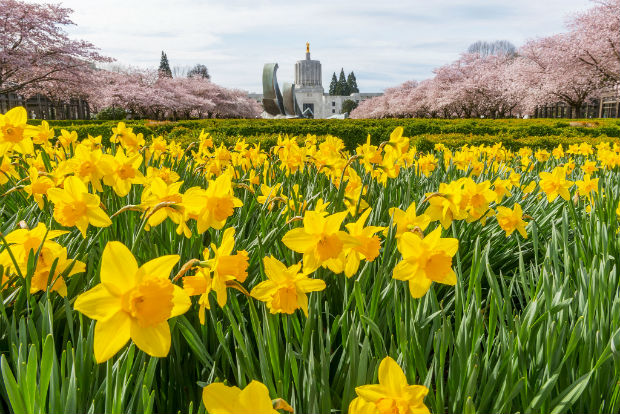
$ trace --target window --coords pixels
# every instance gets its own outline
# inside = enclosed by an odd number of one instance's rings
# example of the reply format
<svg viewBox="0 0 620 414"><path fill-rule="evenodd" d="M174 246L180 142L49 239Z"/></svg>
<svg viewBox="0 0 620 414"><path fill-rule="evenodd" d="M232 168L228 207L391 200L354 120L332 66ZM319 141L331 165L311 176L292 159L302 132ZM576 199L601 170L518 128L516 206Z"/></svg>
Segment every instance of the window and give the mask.
<svg viewBox="0 0 620 414"><path fill-rule="evenodd" d="M616 107L617 103L615 102L605 102L607 103L603 103L602 113L602 117L605 118L609 118L617 116L616 113Z"/></svg>
<svg viewBox="0 0 620 414"><path fill-rule="evenodd" d="M336 104L335 101L332 101L332 107L335 107Z"/></svg>

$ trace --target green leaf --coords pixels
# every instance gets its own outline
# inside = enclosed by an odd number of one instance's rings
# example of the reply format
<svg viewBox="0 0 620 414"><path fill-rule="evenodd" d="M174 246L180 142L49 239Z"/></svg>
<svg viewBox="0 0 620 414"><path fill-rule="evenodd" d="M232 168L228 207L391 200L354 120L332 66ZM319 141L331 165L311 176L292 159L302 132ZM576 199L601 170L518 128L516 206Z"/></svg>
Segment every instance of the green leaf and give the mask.
<svg viewBox="0 0 620 414"><path fill-rule="evenodd" d="M26 408L25 402L24 402L21 391L6 360L6 359L3 353L0 357L0 367L4 384L6 388L12 410L17 414L26 414L30 412Z"/></svg>
<svg viewBox="0 0 620 414"><path fill-rule="evenodd" d="M568 412L577 399L578 399L586 388L591 377L594 372L593 370L579 378L559 395L551 404L552 407L551 414L559 414Z"/></svg>

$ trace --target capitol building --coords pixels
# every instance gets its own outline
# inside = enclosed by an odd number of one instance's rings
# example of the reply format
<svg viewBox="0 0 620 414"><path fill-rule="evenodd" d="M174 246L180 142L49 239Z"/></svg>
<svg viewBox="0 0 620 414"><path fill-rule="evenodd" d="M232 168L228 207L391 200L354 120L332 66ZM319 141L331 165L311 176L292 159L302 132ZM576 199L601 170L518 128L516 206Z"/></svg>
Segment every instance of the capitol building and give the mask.
<svg viewBox="0 0 620 414"><path fill-rule="evenodd" d="M308 43L306 49L305 59L297 61L295 65L295 71L294 84L284 84L284 98L290 96L293 101L292 106L299 106L295 112L300 111L302 117L313 118L343 118L342 105L344 101L351 100L359 104L363 100L382 95L382 93L353 93L348 96L331 95L325 92L322 83L322 66L320 61L311 59ZM291 116L290 111L285 110L282 101L282 94L275 79L275 72L278 68L278 64L266 64L263 74L264 94L248 94L251 98L262 104L265 108L264 117ZM277 105L268 106L265 97L275 87L275 94L281 108L281 115L277 114ZM273 79L268 76L272 75Z"/></svg>

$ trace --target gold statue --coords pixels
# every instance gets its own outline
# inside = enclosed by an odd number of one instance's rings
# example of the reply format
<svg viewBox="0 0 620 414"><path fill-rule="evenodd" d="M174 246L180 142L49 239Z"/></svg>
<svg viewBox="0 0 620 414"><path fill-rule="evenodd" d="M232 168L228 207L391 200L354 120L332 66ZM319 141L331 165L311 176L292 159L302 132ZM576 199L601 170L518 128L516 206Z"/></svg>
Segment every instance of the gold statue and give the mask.
<svg viewBox="0 0 620 414"><path fill-rule="evenodd" d="M309 50L309 42L307 42L306 45L306 53L310 53Z"/></svg>

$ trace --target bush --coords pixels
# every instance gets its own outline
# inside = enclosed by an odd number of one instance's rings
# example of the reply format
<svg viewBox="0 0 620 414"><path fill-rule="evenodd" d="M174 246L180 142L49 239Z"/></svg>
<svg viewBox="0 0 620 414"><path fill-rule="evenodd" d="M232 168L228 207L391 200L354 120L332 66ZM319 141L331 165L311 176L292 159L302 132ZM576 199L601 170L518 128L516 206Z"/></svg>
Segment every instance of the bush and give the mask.
<svg viewBox="0 0 620 414"><path fill-rule="evenodd" d="M124 120L127 115L126 111L120 107L106 107L97 113L96 118L100 120Z"/></svg>
<svg viewBox="0 0 620 414"><path fill-rule="evenodd" d="M304 137L308 134L320 136L331 135L341 138L349 150L353 150L359 145L365 143L369 134L373 144L377 145L389 139L391 132L398 126L404 127L404 135L421 142L437 142L444 140L457 142L461 145L468 143L473 144L477 142L502 142L506 145L523 146L526 142L536 142L538 146L552 147L554 142L580 142L599 137L603 139L620 137L620 127L615 120L598 120L599 126L593 127L572 127L566 123L551 119L539 119L523 120L519 119L491 120L472 119L466 120L423 119L321 120L282 119L278 120L253 119L207 119L173 122L156 122L141 120L131 120L125 121L127 125L134 128L134 132L143 134L146 139L159 135L182 142L190 142L196 140L201 130L211 133L215 138L231 142L239 137L250 138L263 142L275 143L278 135L284 135ZM83 122L82 121L50 121L51 126L77 130L80 139L86 138L89 134L94 136L101 135L105 142L112 134L112 129L118 123L114 121L93 121Z"/></svg>
<svg viewBox="0 0 620 414"><path fill-rule="evenodd" d="M358 105L355 101L348 99L344 101L342 105L342 109L341 113L351 113Z"/></svg>

